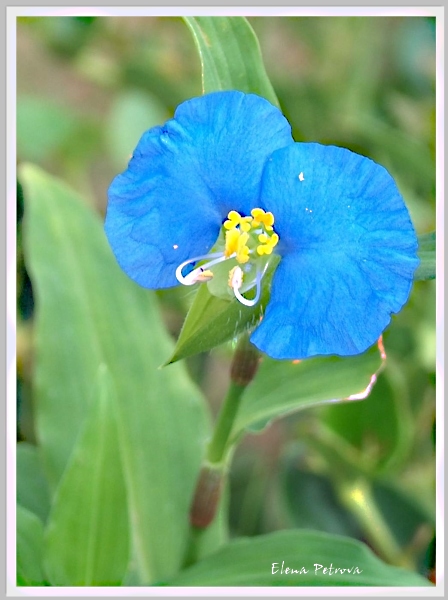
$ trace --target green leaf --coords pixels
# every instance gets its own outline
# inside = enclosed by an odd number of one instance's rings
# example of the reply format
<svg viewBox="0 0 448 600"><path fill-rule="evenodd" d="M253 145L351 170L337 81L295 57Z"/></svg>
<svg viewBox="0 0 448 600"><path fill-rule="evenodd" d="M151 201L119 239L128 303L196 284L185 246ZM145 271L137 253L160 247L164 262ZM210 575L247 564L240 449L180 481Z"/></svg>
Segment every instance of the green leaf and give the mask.
<svg viewBox="0 0 448 600"><path fill-rule="evenodd" d="M301 361L278 361L265 357L254 380L248 387L245 393L234 425L233 436L237 436L246 429L261 430L272 420L293 412L325 403L350 401L366 397L376 379L378 371L384 363L384 359L375 344L366 352L360 355L342 358L334 356L308 359Z"/></svg>
<svg viewBox="0 0 448 600"><path fill-rule="evenodd" d="M238 90L248 93L254 93L264 97L273 104L278 106L278 100L265 70L258 41L253 29L244 17L184 17L185 21L192 33L200 56L202 68L202 80L203 94L219 90Z"/></svg>
<svg viewBox="0 0 448 600"><path fill-rule="evenodd" d="M38 516L42 522L46 521L50 508L50 497L47 480L43 471L38 448L26 442L20 442L17 446L17 456L16 460L17 468L17 501L20 505Z"/></svg>
<svg viewBox="0 0 448 600"><path fill-rule="evenodd" d="M369 402L345 403L336 407L330 406L323 407L319 413L320 424L328 426L337 435L331 435L329 439L333 449L329 448L329 459L338 455L336 447L341 443L343 447L347 442L358 457L357 462L374 472L395 469L408 455L413 443L413 431L415 427L409 407L409 390L400 366L391 358L386 370L373 389ZM321 426L313 431L320 438L320 433L326 438Z"/></svg>
<svg viewBox="0 0 448 600"><path fill-rule="evenodd" d="M92 398L84 426L56 492L45 535L45 570L51 584L57 586L75 586L120 585L126 571L129 557L129 530L125 482L122 469L119 449L113 385L106 367L102 365L99 370L97 383L93 388Z"/></svg>
<svg viewBox="0 0 448 600"><path fill-rule="evenodd" d="M212 555L186 570L168 583L174 586L430 586L429 581L416 573L384 563L373 554L367 546L349 538L307 530L302 531L288 530L255 537L238 539L228 544ZM287 568L299 571L303 568L307 573L280 573L283 565L283 572ZM324 568L347 569L344 573L324 572Z"/></svg>
<svg viewBox="0 0 448 600"><path fill-rule="evenodd" d="M33 513L18 504L17 507L17 585L28 586L37 586L44 585L44 578L42 569L43 525L40 519Z"/></svg>
<svg viewBox="0 0 448 600"><path fill-rule="evenodd" d="M430 233L418 236L418 245L419 243L418 254L421 262L414 275L414 280L434 279L436 275L436 235L435 231Z"/></svg>
<svg viewBox="0 0 448 600"><path fill-rule="evenodd" d="M209 430L209 417L203 397L188 377L184 365L176 364L165 370L158 369L160 358L172 354L172 341L163 327L154 294L136 285L119 268L104 235L102 223L81 198L63 184L31 165L24 165L20 172L25 197L24 236L25 258L36 298L35 349L35 378L34 382L37 432L47 473L54 489L62 474L83 426L100 364L106 364L116 391L119 439L131 519L133 558L141 584L148 584L176 572L182 560L188 527L188 510Z"/></svg>

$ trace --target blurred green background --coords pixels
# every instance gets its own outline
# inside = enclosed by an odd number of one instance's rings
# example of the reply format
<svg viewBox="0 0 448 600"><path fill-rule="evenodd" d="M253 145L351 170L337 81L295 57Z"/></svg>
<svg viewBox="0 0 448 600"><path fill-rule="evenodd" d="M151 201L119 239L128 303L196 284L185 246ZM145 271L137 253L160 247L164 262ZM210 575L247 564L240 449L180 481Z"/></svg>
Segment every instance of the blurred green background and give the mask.
<svg viewBox="0 0 448 600"><path fill-rule="evenodd" d="M416 281L410 301L383 336L389 363L367 401L314 409L277 421L264 434L247 437L237 450L231 474L230 519L232 535L252 535L292 527L308 527L351 536L369 542L368 526L358 518L353 496L344 494L341 478L351 461L365 471L382 514L409 560L424 574L432 567L435 512L435 281ZM108 184L124 168L142 132L170 117L178 103L201 93L201 65L190 33L181 18L123 17L29 17L17 20L17 162L31 161L72 185L101 216L106 208ZM418 234L435 230L435 19L420 17L259 17L248 19L258 36L266 69L297 141L315 141L347 147L384 165L395 178L407 204ZM18 440L35 443L32 403L33 345L33 292L20 249L23 199L18 195ZM231 347L226 346L188 360L189 371L205 393L215 414L227 386ZM178 334L191 297L183 290L157 293L166 324L175 339Z"/></svg>

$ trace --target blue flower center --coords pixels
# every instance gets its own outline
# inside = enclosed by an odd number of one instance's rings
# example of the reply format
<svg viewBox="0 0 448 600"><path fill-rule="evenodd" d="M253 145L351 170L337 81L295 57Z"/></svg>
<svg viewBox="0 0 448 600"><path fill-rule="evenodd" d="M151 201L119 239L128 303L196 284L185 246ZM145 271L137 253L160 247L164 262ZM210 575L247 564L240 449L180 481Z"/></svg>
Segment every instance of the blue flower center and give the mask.
<svg viewBox="0 0 448 600"><path fill-rule="evenodd" d="M266 212L260 208L254 208L251 212L251 216L244 216L233 210L228 213L227 219L223 224L217 241L211 252L206 255L192 258L180 264L176 270L176 276L179 282L185 285L192 285L199 282L207 282L210 293L223 298L236 297L238 301L247 306L253 306L258 302L261 294L261 281L270 262L273 252L279 241L279 236L274 230L274 215L270 212ZM182 272L186 266L197 262L194 269L184 276ZM248 298L242 295L255 287L256 292L254 298Z"/></svg>

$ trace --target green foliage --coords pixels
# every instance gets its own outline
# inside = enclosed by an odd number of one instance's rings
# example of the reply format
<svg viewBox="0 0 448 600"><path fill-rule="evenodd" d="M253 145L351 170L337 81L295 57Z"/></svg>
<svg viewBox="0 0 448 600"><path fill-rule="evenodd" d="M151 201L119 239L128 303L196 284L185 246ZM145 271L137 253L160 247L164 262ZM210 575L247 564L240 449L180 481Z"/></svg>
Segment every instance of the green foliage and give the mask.
<svg viewBox="0 0 448 600"><path fill-rule="evenodd" d="M18 504L17 507L17 584L27 586L39 586L45 584L42 566L43 532L44 530L42 522L35 514Z"/></svg>
<svg viewBox="0 0 448 600"><path fill-rule="evenodd" d="M98 370L103 364L108 370L117 399L118 435L128 500L128 508L137 567L142 582L148 582L175 571L181 559L187 528L187 510L208 429L207 416L202 397L180 364L170 367L170 372L158 370L161 354L171 352L171 343L161 325L154 299L149 293L133 284L119 269L107 244L100 221L75 193L35 167L24 165L21 172L26 201L24 234L27 263L33 281L37 303L36 328L36 424L46 471L54 491L65 476L68 462L79 440L97 381ZM83 476L75 469L62 493L67 499L73 486L79 491L76 480ZM62 527L79 527L79 522L67 523L61 515ZM120 485L120 470L117 466L115 487ZM113 459L104 455L105 466ZM106 494L109 503L113 496ZM126 538L120 541L127 546Z"/></svg>
<svg viewBox="0 0 448 600"><path fill-rule="evenodd" d="M419 255L421 262L415 274L415 280L434 279L436 274L436 235L434 231L430 233L419 236Z"/></svg>
<svg viewBox="0 0 448 600"><path fill-rule="evenodd" d="M262 430L272 420L293 412L318 405L322 403L343 401L357 395L361 397L365 396L372 380L382 365L382 360L377 348L375 346L364 354L353 357L336 357L308 359L297 364L295 361L276 361L267 357L263 361L260 371L252 385L248 387L234 426L233 435L238 435L247 428L257 431Z"/></svg>
<svg viewBox="0 0 448 600"><path fill-rule="evenodd" d="M20 196L18 234L19 388L21 396L17 458L17 585L324 586L423 586L433 562L429 549L434 533L435 286L435 242L434 223L435 162L434 30L431 18L243 18L239 17L129 18L38 17L19 21L17 135L18 157L20 165ZM235 89L257 93L280 105L292 125L295 139L343 145L383 163L397 180L419 235L420 264L410 301L385 332L386 364L375 346L359 357L321 357L296 364L263 358L257 376L244 393L233 431L234 451L229 483L216 521L202 537L195 566L183 568L188 541L188 509L210 432L209 411L204 400L224 397L229 351L236 336L256 325L270 296L267 285L261 303L252 308L218 299L203 285L194 296L167 292L155 295L134 285L118 268L102 230L107 188L117 170L122 170L141 133L170 117L177 103L201 92L198 53L202 69L202 90ZM361 574L314 575L314 563L341 568L359 567ZM272 562L308 570L308 575L272 574ZM366 400L340 402L365 391L374 377L378 379ZM227 543L228 520L235 539Z"/></svg>
<svg viewBox="0 0 448 600"><path fill-rule="evenodd" d="M42 522L46 522L50 508L50 496L47 479L43 470L38 449L33 445L26 442L20 442L17 446L17 503L39 517Z"/></svg>
<svg viewBox="0 0 448 600"><path fill-rule="evenodd" d="M221 90L239 90L250 93L255 93L266 98L274 105L278 105L278 101L270 81L265 70L258 41L251 27L246 19L241 17L185 17L185 21L192 33L201 59L202 69L202 83L203 93Z"/></svg>
<svg viewBox="0 0 448 600"><path fill-rule="evenodd" d="M306 530L298 532L291 530L271 534L254 538L235 540L169 582L170 585L181 586L339 586L429 586L429 582L418 574L382 563L365 545L347 538ZM331 565L335 568L346 569L344 573L324 572L325 567L329 569ZM307 572L302 574L284 572L286 568L300 571L303 566ZM360 573L355 573L356 566Z"/></svg>
<svg viewBox="0 0 448 600"><path fill-rule="evenodd" d="M125 480L121 463L118 437L115 392L111 378L104 365L100 365L97 378L92 390L92 396L85 420L53 499L52 510L46 530L44 558L47 576L52 585L92 586L99 585L120 585L126 572L129 559L129 529Z"/></svg>

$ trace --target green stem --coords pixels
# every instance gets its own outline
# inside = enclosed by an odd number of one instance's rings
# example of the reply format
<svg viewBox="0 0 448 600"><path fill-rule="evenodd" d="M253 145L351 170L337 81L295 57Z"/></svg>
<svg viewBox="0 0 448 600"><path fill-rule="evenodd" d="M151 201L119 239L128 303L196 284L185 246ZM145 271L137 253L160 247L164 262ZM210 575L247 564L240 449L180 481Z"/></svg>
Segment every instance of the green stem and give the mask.
<svg viewBox="0 0 448 600"><path fill-rule="evenodd" d="M192 565L196 563L199 559L199 554L201 543L202 536L205 530L195 527L191 525L188 534L187 545L183 563L182 568L187 568Z"/></svg>
<svg viewBox="0 0 448 600"><path fill-rule="evenodd" d="M247 386L253 379L256 373L259 362L259 351L250 343L248 334L246 333L240 337L232 362L230 376L231 382L225 399L222 406L216 422L214 432L207 451L207 462L213 465L219 464L225 460L226 451L229 445L229 440L235 420L240 404L241 398Z"/></svg>
<svg viewBox="0 0 448 600"><path fill-rule="evenodd" d="M207 461L212 464L215 464L223 462L228 442L240 404L241 398L246 386L242 386L231 381L228 391L220 412L218 416L213 435L208 447L207 454Z"/></svg>
<svg viewBox="0 0 448 600"><path fill-rule="evenodd" d="M248 334L243 334L239 341L232 361L230 377L230 385L217 419L212 437L207 449L207 453L200 472L190 510L190 530L187 550L185 555L184 568L195 563L198 558L202 536L207 527L213 522L219 503L220 497L224 482L231 443L231 435L243 393L257 371L259 360L259 354L256 348L250 343Z"/></svg>

